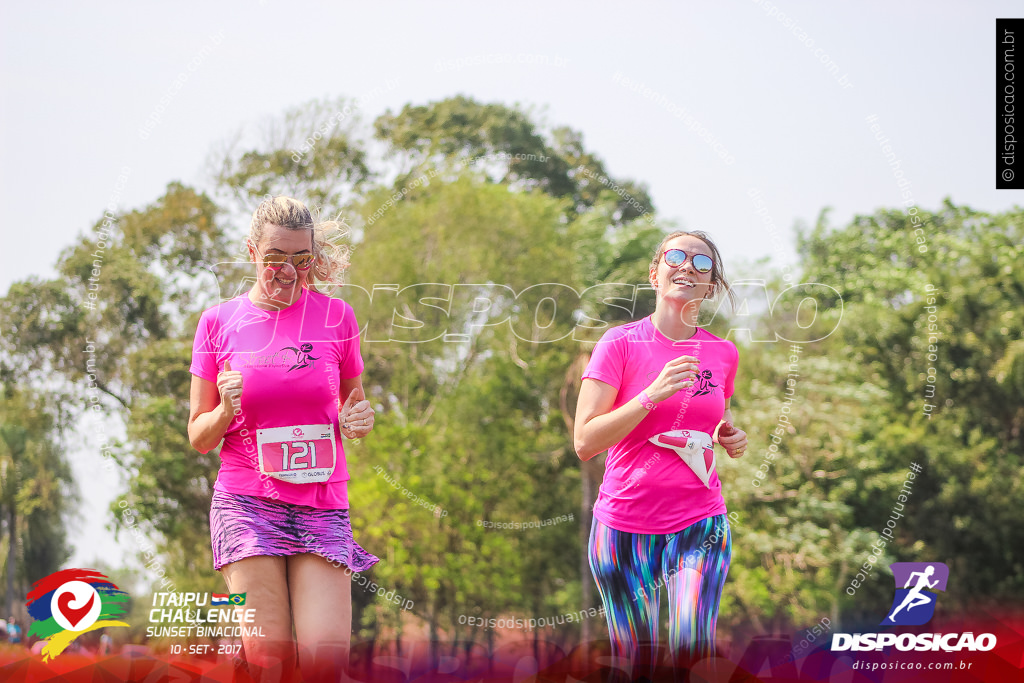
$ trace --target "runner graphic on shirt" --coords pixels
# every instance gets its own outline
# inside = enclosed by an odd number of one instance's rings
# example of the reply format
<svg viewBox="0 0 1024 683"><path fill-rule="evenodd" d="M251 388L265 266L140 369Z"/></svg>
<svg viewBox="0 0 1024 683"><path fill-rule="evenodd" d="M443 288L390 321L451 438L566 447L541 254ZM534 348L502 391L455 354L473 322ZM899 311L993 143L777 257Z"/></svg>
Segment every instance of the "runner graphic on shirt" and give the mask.
<svg viewBox="0 0 1024 683"><path fill-rule="evenodd" d="M288 372L298 369L309 367L313 367L315 363L320 357L314 357L308 354L314 349L312 343L303 343L299 348L293 347L285 347L280 351L291 351L296 354L295 363L288 370Z"/></svg>
<svg viewBox="0 0 1024 683"><path fill-rule="evenodd" d="M698 374L695 380L695 391L693 392L693 396L697 396L709 394L720 385L716 384L712 384L710 379L713 379L712 372L713 371L705 369Z"/></svg>

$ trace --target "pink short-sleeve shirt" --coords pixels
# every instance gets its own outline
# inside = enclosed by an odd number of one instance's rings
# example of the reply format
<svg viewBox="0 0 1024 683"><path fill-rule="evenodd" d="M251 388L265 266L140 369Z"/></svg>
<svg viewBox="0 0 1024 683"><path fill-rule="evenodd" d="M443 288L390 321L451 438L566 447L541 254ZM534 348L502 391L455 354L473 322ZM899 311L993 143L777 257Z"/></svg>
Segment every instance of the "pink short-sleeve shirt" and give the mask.
<svg viewBox="0 0 1024 683"><path fill-rule="evenodd" d="M658 377L666 362L682 355L696 356L700 361L700 372L694 385L661 402L623 439L609 449L604 477L594 509L595 517L610 528L626 532L652 534L675 533L700 520L726 512L716 465L706 485L674 450L656 445L649 440L653 436L675 430L694 430L711 435L723 417L726 399L732 395L739 354L734 344L699 328L690 339L676 342L660 334L648 318L610 329L596 345L583 377L602 381L618 390L612 410L634 399Z"/></svg>
<svg viewBox="0 0 1024 683"><path fill-rule="evenodd" d="M298 300L280 312L256 308L245 294L206 310L200 318L194 343L190 372L214 384L226 361L244 377L240 413L228 426L220 453L221 464L214 489L229 493L260 496L323 509L348 509L347 484L349 478L340 431L339 410L347 397L339 396L341 379L359 376L363 370L357 322L350 304L303 288ZM290 483L261 474L258 463L256 429L318 424L333 424L337 457L335 468L329 479L321 483Z"/></svg>

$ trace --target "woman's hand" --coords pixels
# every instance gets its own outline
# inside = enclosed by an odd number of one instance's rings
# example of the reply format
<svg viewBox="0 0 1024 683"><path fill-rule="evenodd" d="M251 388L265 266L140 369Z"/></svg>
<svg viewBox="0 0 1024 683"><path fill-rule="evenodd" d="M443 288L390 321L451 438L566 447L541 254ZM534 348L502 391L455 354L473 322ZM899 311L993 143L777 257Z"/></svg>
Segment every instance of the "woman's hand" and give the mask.
<svg viewBox="0 0 1024 683"><path fill-rule="evenodd" d="M229 362L225 360L224 370L218 374L216 383L221 402L227 414L233 417L241 412L240 400L243 388L243 377L241 371L231 371Z"/></svg>
<svg viewBox="0 0 1024 683"><path fill-rule="evenodd" d="M647 397L654 403L660 403L674 394L693 385L699 369L699 359L692 356L681 356L667 362L658 376L646 390Z"/></svg>
<svg viewBox="0 0 1024 683"><path fill-rule="evenodd" d="M747 436L745 432L734 427L731 422L726 421L721 424L717 432L718 443L724 447L730 457L735 458L742 457L747 447Z"/></svg>
<svg viewBox="0 0 1024 683"><path fill-rule="evenodd" d="M361 387L357 387L352 390L341 409L339 416L342 433L346 438L352 439L361 438L369 434L374 424L374 412L369 401L365 400Z"/></svg>

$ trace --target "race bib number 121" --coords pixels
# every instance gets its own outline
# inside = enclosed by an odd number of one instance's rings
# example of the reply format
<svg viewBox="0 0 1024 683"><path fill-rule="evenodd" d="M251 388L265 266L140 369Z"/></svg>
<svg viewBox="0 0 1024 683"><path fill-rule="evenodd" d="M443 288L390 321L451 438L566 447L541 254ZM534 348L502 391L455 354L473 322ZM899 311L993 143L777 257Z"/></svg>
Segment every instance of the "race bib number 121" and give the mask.
<svg viewBox="0 0 1024 683"><path fill-rule="evenodd" d="M336 465L336 444L332 424L321 424L256 429L260 472L289 483L318 483L328 481Z"/></svg>

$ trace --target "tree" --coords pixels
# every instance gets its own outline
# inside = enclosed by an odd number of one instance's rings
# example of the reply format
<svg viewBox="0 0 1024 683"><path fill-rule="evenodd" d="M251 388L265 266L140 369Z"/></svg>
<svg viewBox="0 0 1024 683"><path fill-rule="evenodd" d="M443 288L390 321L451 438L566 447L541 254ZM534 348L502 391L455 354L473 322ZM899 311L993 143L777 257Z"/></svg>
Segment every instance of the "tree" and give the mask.
<svg viewBox="0 0 1024 683"><path fill-rule="evenodd" d="M211 155L209 165L218 189L226 190L237 203L243 214L251 213L252 205L271 195L285 195L301 198L311 207L338 207L374 176L367 163L367 154L357 131L359 118L357 103L345 98L312 101L288 110L280 117L266 122L255 147L242 151L244 134L240 132L228 143Z"/></svg>
<svg viewBox="0 0 1024 683"><path fill-rule="evenodd" d="M389 111L374 121L375 136L390 145L389 155L401 162L394 187L399 190L426 167L482 168L493 182L504 184L516 190L539 190L557 199L570 199L573 212L584 213L597 204L602 192L617 187L615 220L618 225L655 210L646 187L627 180L610 178L599 158L585 149L581 134L567 127L555 128L547 137L526 111L498 103L482 104L462 95L423 105L407 105L395 115Z"/></svg>
<svg viewBox="0 0 1024 683"><path fill-rule="evenodd" d="M945 201L936 212L881 210L870 216L858 216L844 229L830 230L823 220L799 243L808 277L831 283L843 298L847 313L831 348L843 347L865 377L887 394L871 414L876 428L864 435L864 450L877 453L878 466L860 476L848 499L858 522L875 530L884 525L911 461L925 468L913 482L913 493L894 553L899 560L947 561L959 589L945 602L965 606L1020 594L1024 579L1022 512L1013 502L1019 496L1024 418L1024 365L1021 312L1024 301L1024 278L1019 267L1024 253L1024 214L1018 209L994 216Z"/></svg>
<svg viewBox="0 0 1024 683"><path fill-rule="evenodd" d="M397 290L378 290L360 318L367 323L364 384L382 411L373 436L353 452L353 501L365 495L374 502L366 508L353 506L353 517L387 540L389 563L374 570L379 582L414 600L436 643L442 632L459 633L459 618L533 612L523 596L534 596L558 613L566 611L565 595L551 589L573 564L570 555L552 563L524 533L489 531L482 523L542 521L563 514L576 467L557 408L557 393L566 358L565 343L536 342L534 301L522 293L534 285L546 283L559 292L571 253L561 204L539 193L509 193L506 188L465 177L449 183L431 183L392 208L366 230L351 267L352 285L371 291L376 283L395 283ZM572 541L571 525L538 529L562 548ZM568 332L573 306L556 313L559 329ZM435 307L422 305L427 295L445 299ZM488 300L486 315L473 303L478 296ZM363 206L368 215L377 209L373 196ZM433 503L425 510L411 499Z"/></svg>
<svg viewBox="0 0 1024 683"><path fill-rule="evenodd" d="M70 555L66 534L66 527L76 499L72 474L57 433L56 422L42 396L9 383L0 385L0 528L3 532L3 547L6 614L24 613L20 608L32 583L58 570Z"/></svg>
<svg viewBox="0 0 1024 683"><path fill-rule="evenodd" d="M16 283L7 294L0 322L10 335L3 335L12 352L9 367L32 383L54 385L70 399L56 402L68 410L67 420L87 414L125 420L128 437L124 445L102 444L131 476L129 497L150 532L164 541L158 546L176 560L181 577L213 579L212 569L202 559L209 556L207 513L212 482L219 464L215 455L184 457L190 450L184 432L188 411L189 362L192 336L199 313L217 294L209 285L208 276L227 251L224 235L216 220L218 209L208 197L178 183L170 183L165 195L148 207L118 215L108 214L62 254L58 264L59 280ZM207 278L206 293L198 281Z"/></svg>

